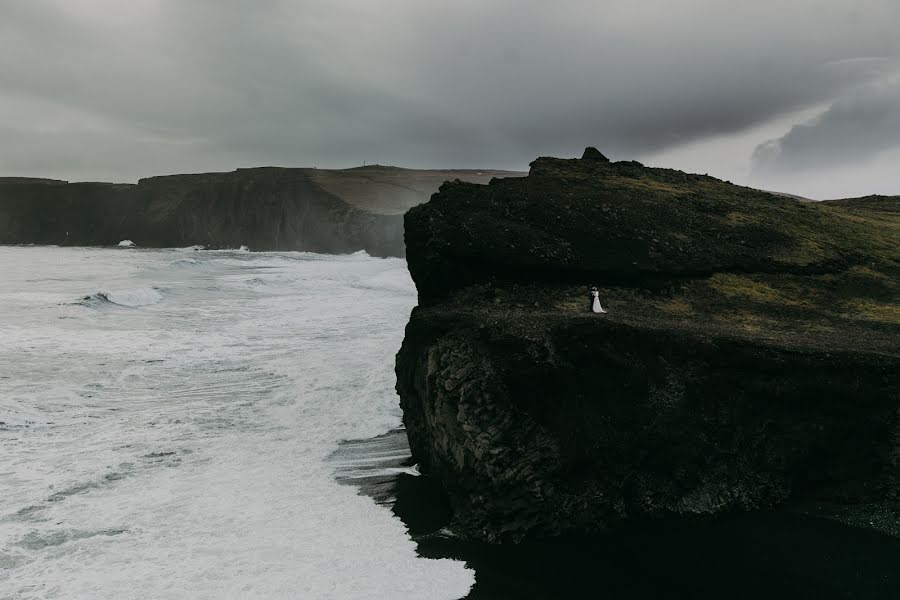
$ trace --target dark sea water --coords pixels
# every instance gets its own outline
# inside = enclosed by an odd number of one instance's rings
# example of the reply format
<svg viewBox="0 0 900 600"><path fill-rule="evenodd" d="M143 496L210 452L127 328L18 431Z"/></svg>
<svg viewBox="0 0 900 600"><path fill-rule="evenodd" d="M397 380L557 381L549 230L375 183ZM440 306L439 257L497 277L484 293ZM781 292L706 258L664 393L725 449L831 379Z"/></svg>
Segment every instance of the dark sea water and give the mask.
<svg viewBox="0 0 900 600"><path fill-rule="evenodd" d="M477 581L467 597L474 600L572 598L597 598L623 600L824 599L897 600L900 596L900 538L788 510L734 515L719 519L637 524L621 531L593 537L570 537L516 546L500 546L460 541L445 529L452 512L438 483L405 467L410 461L404 432L400 428L390 434L344 444L334 457L345 461L353 455L359 460L351 470L339 470L339 481L356 486L375 501L388 506L406 523L422 557L459 559L475 570Z"/></svg>

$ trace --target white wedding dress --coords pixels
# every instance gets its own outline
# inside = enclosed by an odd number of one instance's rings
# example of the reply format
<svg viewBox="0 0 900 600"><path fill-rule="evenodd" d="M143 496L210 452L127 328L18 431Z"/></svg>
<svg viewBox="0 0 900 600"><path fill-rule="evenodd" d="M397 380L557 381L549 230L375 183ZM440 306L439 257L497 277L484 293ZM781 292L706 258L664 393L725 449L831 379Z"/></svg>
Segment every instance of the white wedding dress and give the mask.
<svg viewBox="0 0 900 600"><path fill-rule="evenodd" d="M591 294L593 296L592 309L594 313L604 313L608 312L603 309L599 300L599 292L595 291L592 291Z"/></svg>

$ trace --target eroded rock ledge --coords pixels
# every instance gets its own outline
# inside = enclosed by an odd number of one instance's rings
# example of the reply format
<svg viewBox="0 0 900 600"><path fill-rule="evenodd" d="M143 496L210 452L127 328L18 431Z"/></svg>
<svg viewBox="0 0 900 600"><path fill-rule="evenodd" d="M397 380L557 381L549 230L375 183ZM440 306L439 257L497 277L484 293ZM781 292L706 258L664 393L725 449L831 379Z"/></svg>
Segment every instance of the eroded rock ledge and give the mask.
<svg viewBox="0 0 900 600"><path fill-rule="evenodd" d="M450 183L406 216L407 255L421 303L411 317L397 361L398 390L414 459L445 486L454 505L454 530L467 538L501 541L602 530L630 520L767 508L792 498L864 503L898 496L900 374L900 199L887 197L812 204L736 186L714 179L627 162L609 163L588 152L584 160L537 159L527 179L495 179L488 185ZM598 284L608 315L589 314L586 290Z"/></svg>

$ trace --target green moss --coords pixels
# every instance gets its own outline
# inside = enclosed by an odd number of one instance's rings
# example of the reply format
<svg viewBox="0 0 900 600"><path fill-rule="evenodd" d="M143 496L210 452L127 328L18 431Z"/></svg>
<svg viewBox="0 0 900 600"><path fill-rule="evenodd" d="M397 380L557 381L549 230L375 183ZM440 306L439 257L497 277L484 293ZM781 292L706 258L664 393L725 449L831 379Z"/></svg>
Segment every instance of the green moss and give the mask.
<svg viewBox="0 0 900 600"><path fill-rule="evenodd" d="M693 192L690 188L663 181L644 177L636 178L616 176L605 178L604 183L611 187L629 188L635 190L675 196L684 196Z"/></svg>
<svg viewBox="0 0 900 600"><path fill-rule="evenodd" d="M776 289L770 284L748 276L742 276L731 274L716 274L709 280L709 284L713 289L730 298L738 298L759 303L773 303L781 305L800 306L810 305L795 293L789 293L785 290Z"/></svg>
<svg viewBox="0 0 900 600"><path fill-rule="evenodd" d="M655 306L664 313L676 316L687 316L695 313L694 309L690 302L685 297L677 297L657 302L656 301Z"/></svg>
<svg viewBox="0 0 900 600"><path fill-rule="evenodd" d="M585 299L565 298L556 302L554 305L555 309L562 312L571 313L577 312L584 313L586 310L587 304L587 300Z"/></svg>
<svg viewBox="0 0 900 600"><path fill-rule="evenodd" d="M498 299L496 290L458 309L490 314L492 319L507 319L512 329L540 337L540 329L569 326L596 327L598 336L614 325L696 335L706 339L735 337L771 346L795 349L850 349L896 355L900 350L900 332L897 315L900 293L900 198L823 203L806 202L677 171L648 168L636 163L538 159L527 178L494 180L490 185L445 184L431 202L407 213L406 232L410 268L424 303L440 302L447 292L487 283L507 290L510 298L527 299L522 310ZM586 286L602 285L601 302L610 312L599 319L589 318Z"/></svg>
<svg viewBox="0 0 900 600"><path fill-rule="evenodd" d="M880 302L867 298L857 298L845 304L848 312L847 317L851 319L862 319L894 324L900 325L900 302Z"/></svg>

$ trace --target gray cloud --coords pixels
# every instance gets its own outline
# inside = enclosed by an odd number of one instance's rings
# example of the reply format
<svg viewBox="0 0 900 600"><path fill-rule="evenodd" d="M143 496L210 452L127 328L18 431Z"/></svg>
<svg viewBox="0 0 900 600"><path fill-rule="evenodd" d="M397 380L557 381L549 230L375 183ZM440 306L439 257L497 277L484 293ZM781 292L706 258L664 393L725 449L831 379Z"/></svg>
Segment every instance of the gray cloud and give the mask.
<svg viewBox="0 0 900 600"><path fill-rule="evenodd" d="M891 62L858 58L899 56L900 3L893 0L805 0L789 3L767 0L737 6L717 0L493 1L351 0L131 0L7 0L0 5L0 174L46 175L75 179L131 180L156 173L221 169L264 164L348 166L366 161L416 166L522 168L538 154L574 155L587 144L598 145L612 157L633 158L715 136L732 135L793 110L833 100L888 73Z"/></svg>
<svg viewBox="0 0 900 600"><path fill-rule="evenodd" d="M900 76L885 79L853 90L833 103L827 111L809 122L794 126L786 135L758 146L754 154L754 166L757 176L789 175L808 170L821 170L839 167L866 164L882 153L893 148L900 148Z"/></svg>

